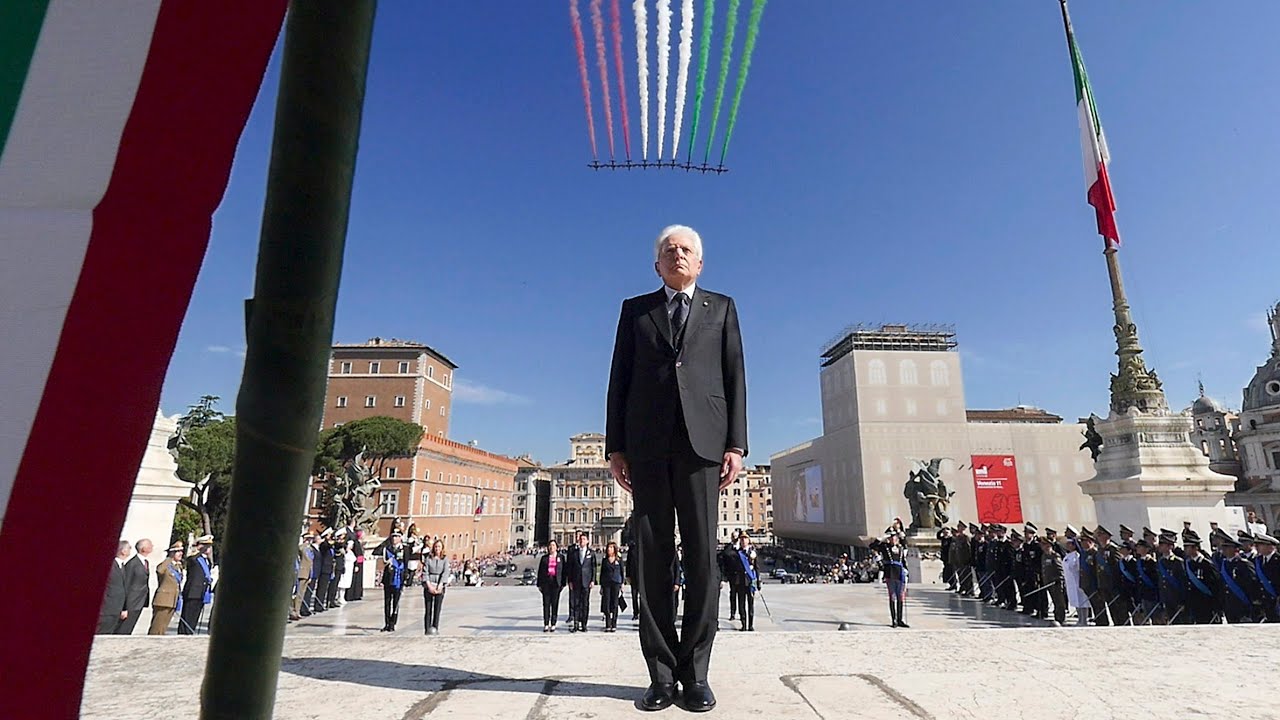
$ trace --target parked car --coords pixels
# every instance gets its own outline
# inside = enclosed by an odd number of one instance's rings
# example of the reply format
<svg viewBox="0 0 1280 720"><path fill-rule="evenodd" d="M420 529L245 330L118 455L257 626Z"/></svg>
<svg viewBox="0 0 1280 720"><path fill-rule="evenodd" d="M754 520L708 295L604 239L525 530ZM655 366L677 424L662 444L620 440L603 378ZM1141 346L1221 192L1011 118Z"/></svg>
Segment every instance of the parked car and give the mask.
<svg viewBox="0 0 1280 720"><path fill-rule="evenodd" d="M521 585L534 585L536 582L536 572L531 568L527 568L522 574L520 582Z"/></svg>
<svg viewBox="0 0 1280 720"><path fill-rule="evenodd" d="M509 572L508 565L500 565L495 568L494 573L494 577L506 577Z"/></svg>
<svg viewBox="0 0 1280 720"><path fill-rule="evenodd" d="M788 574L784 568L778 567L773 570L772 575L775 579L781 580L785 582Z"/></svg>

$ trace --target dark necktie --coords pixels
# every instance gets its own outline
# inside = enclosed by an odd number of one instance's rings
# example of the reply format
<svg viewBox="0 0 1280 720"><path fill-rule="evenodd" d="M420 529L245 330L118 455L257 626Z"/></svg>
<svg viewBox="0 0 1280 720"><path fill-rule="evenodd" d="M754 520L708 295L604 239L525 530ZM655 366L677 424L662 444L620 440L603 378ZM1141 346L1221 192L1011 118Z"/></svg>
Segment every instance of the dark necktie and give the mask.
<svg viewBox="0 0 1280 720"><path fill-rule="evenodd" d="M672 301L675 305L671 318L671 326L673 343L677 346L681 345L683 331L687 317L689 297L683 292L678 292L673 296Z"/></svg>

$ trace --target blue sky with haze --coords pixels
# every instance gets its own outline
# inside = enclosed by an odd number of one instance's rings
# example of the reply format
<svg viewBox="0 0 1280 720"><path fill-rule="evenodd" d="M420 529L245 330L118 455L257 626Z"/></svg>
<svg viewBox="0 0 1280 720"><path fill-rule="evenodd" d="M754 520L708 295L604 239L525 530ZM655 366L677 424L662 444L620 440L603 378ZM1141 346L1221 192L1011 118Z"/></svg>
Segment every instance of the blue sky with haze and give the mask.
<svg viewBox="0 0 1280 720"><path fill-rule="evenodd" d="M1070 418L1105 411L1114 348L1105 268L1083 184L1072 80L1057 3L1052 0L957 3L772 2L768 5L724 176L592 172L566 2L380 3L335 338L343 343L392 336L428 342L459 363L452 435L494 451L561 461L572 433L603 430L605 382L620 301L659 286L652 268L652 237L667 223L697 227L706 242L704 286L736 297L747 353L752 462L820 433L817 357L824 342L852 321L945 322L957 325L969 408L1034 404ZM1201 373L1209 392L1232 406L1270 345L1262 313L1280 296L1277 282L1280 163L1280 85L1270 79L1280 65L1280 4L1076 1L1071 10L1110 145L1126 278L1149 362L1162 375L1173 406L1190 404ZM162 410L172 414L209 392L231 413L243 362L242 300L251 292L279 65L276 55L245 133L165 387ZM633 145L639 143L630 2L623 3ZM594 77L591 28L583 26ZM599 145L608 152L598 104Z"/></svg>

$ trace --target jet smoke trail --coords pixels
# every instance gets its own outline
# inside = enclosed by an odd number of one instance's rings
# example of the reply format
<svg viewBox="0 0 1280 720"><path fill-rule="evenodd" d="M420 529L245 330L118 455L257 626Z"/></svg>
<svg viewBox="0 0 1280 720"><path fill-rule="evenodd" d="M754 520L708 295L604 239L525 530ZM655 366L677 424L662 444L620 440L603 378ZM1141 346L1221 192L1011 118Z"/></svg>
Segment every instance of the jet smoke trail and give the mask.
<svg viewBox="0 0 1280 720"><path fill-rule="evenodd" d="M610 154L611 161L615 157L613 124L610 97L608 72L605 45L605 37L601 0L590 0L589 6L594 34L598 67L602 88L602 101L605 120L607 125Z"/></svg>
<svg viewBox="0 0 1280 720"><path fill-rule="evenodd" d="M699 57L693 115L691 124L687 155L687 161L691 161L691 156L696 140L705 86L714 15L714 0L705 0L702 29L699 45Z"/></svg>
<svg viewBox="0 0 1280 720"><path fill-rule="evenodd" d="M704 164L708 163L710 150L714 141L730 64L739 6L739 0L730 0L727 15L727 22L726 31L724 36L717 89L704 159Z"/></svg>
<svg viewBox="0 0 1280 720"><path fill-rule="evenodd" d="M692 45L694 4L694 0L683 0L681 10L681 21L677 83L675 99L675 108L671 147L671 156L673 160L678 159L678 154L682 121L685 106L688 71L692 54Z"/></svg>
<svg viewBox="0 0 1280 720"><path fill-rule="evenodd" d="M611 0L611 24L614 60L617 83L617 91L621 115L621 125L622 137L627 160L630 161L631 153L629 139L629 123L628 110L625 90L622 54L622 41L619 0Z"/></svg>
<svg viewBox="0 0 1280 720"><path fill-rule="evenodd" d="M641 147L642 159L647 161L648 139L648 76L647 53L647 19L646 0L633 0L633 10L635 18L637 59L638 92L640 103L640 115L642 143Z"/></svg>
<svg viewBox="0 0 1280 720"><path fill-rule="evenodd" d="M598 158L590 94L590 86L585 55L584 42L578 5L578 0L570 0L570 14L581 81L593 160Z"/></svg>
<svg viewBox="0 0 1280 720"><path fill-rule="evenodd" d="M670 0L660 0L658 8L657 26L658 60L658 132L656 150L656 157L659 162L662 158L665 137L666 109L670 48L670 29L672 14L670 6Z"/></svg>
<svg viewBox="0 0 1280 720"><path fill-rule="evenodd" d="M752 55L755 47L763 11L767 0L754 0L750 13L746 38L738 72L735 94L731 106L726 132L723 143L720 164L723 165L736 122L740 103L747 79Z"/></svg>

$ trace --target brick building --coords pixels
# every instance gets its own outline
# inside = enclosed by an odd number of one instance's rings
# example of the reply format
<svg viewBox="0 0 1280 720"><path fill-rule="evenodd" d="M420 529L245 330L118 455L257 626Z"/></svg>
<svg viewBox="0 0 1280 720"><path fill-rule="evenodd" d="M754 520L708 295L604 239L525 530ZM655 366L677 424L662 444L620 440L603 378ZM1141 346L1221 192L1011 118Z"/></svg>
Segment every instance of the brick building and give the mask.
<svg viewBox="0 0 1280 720"><path fill-rule="evenodd" d="M331 354L323 429L360 419L382 415L422 425L426 431L413 457L387 461L377 496L383 515L376 532L387 535L393 518L400 518L406 527L415 523L421 535L444 539L447 553L454 558L481 556L507 550L511 543L512 498L518 465L517 460L447 439L455 363L426 344L393 339L374 338L363 344L335 344ZM322 487L315 482L309 499L308 512L313 521L319 516Z"/></svg>
<svg viewBox="0 0 1280 720"><path fill-rule="evenodd" d="M757 545L773 543L773 519L771 474L769 465L758 465L743 468L733 483L720 491L720 507L718 535L721 542L728 542L733 532L739 529L746 531Z"/></svg>

